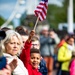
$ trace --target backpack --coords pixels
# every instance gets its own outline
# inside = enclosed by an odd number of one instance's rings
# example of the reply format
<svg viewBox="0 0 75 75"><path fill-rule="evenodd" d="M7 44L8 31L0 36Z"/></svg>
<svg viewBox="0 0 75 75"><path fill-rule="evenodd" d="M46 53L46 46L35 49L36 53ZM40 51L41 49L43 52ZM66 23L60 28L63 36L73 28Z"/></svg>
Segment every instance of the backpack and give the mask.
<svg viewBox="0 0 75 75"><path fill-rule="evenodd" d="M70 62L69 67L70 75L75 75L75 59L74 59Z"/></svg>

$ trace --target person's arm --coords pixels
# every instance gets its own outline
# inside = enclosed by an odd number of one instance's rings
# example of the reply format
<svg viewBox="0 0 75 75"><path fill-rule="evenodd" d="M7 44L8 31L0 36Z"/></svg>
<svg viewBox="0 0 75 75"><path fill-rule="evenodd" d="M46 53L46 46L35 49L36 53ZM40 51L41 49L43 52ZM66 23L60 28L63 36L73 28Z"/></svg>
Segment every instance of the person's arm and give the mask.
<svg viewBox="0 0 75 75"><path fill-rule="evenodd" d="M28 67L29 62L30 58L30 52L31 44L31 40L35 33L33 29L30 33L29 37L24 46L24 50L23 48L21 55L20 53L20 58L23 62L25 67Z"/></svg>

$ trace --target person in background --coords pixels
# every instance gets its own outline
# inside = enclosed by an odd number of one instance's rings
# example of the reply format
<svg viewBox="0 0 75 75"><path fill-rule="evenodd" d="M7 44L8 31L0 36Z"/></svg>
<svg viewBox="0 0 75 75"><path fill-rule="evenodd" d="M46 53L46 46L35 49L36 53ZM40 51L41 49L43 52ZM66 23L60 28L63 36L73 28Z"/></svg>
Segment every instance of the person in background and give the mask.
<svg viewBox="0 0 75 75"><path fill-rule="evenodd" d="M64 44L59 48L58 53L58 58L57 56L58 61L62 63L61 66L61 75L69 75L69 70L68 66L69 68L69 63L71 59L72 55L72 50L74 50L74 39L73 35L69 35L67 39L66 39Z"/></svg>
<svg viewBox="0 0 75 75"><path fill-rule="evenodd" d="M15 28L15 31L19 33L21 35L23 44L24 46L24 44L28 38L28 31L25 27L21 26L19 26ZM22 50L21 48L19 55L18 53L18 58Z"/></svg>
<svg viewBox="0 0 75 75"><path fill-rule="evenodd" d="M38 67L40 63L41 57L39 49L31 49L32 43L32 38L35 34L35 31L33 29L30 33L30 34L27 41L25 43L24 48L21 53L20 56L20 58L23 62L28 71L29 75L42 75L41 72L38 71Z"/></svg>
<svg viewBox="0 0 75 75"><path fill-rule="evenodd" d="M28 38L28 34L29 34L27 29L26 28L22 26L19 26L15 28L15 31L19 33L21 36L23 41L23 45L25 43Z"/></svg>
<svg viewBox="0 0 75 75"><path fill-rule="evenodd" d="M55 45L59 43L60 41L60 40L57 35L54 31L55 30L50 29L49 31L48 28L44 28L42 31L42 35L40 37L40 42L41 46L40 47L41 55L44 59L46 61L46 65L48 70L48 75L52 75L53 70L53 66L54 64L53 65L54 61L54 57L53 59L54 53L54 49Z"/></svg>
<svg viewBox="0 0 75 75"><path fill-rule="evenodd" d="M17 57L17 55L19 51L23 46L22 39L20 35L16 32L13 30L7 30L6 32L6 36L4 40L2 40L2 50L4 51L3 55L7 58L7 64L9 64L12 60L16 58L17 60L17 65L15 69L13 70L12 74L15 75L28 75L28 71L27 70L24 66L23 62Z"/></svg>
<svg viewBox="0 0 75 75"><path fill-rule="evenodd" d="M26 34L26 35L29 34L28 29L24 26L19 26L15 28L15 31L20 32L21 32L22 29Z"/></svg>
<svg viewBox="0 0 75 75"><path fill-rule="evenodd" d="M39 49L40 49L40 43L39 39L36 35L34 37L33 35L31 42L32 40L31 50L32 48Z"/></svg>
<svg viewBox="0 0 75 75"><path fill-rule="evenodd" d="M73 50L72 53L72 57L70 61L69 67L70 75L75 75L75 50Z"/></svg>
<svg viewBox="0 0 75 75"><path fill-rule="evenodd" d="M66 34L62 37L60 41L56 46L54 52L55 50L55 55L58 56L58 51L61 46L65 43L65 41L68 37L68 33ZM57 60L56 59L56 64L55 64L57 71L56 75L60 75L61 73L61 65L62 63Z"/></svg>
<svg viewBox="0 0 75 75"><path fill-rule="evenodd" d="M12 28L4 27L0 29L3 31L12 30L10 29Z"/></svg>

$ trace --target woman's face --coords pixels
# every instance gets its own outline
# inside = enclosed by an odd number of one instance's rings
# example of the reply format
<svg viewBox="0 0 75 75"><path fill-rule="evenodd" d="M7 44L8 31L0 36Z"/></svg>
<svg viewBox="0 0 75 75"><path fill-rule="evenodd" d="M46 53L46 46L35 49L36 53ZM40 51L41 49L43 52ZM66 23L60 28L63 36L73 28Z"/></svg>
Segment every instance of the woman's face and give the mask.
<svg viewBox="0 0 75 75"><path fill-rule="evenodd" d="M6 52L6 53L10 54L14 56L15 55L19 52L20 48L20 43L19 39L15 36L13 36L9 42L5 44Z"/></svg>
<svg viewBox="0 0 75 75"><path fill-rule="evenodd" d="M67 42L69 45L73 45L74 43L74 38L70 38Z"/></svg>

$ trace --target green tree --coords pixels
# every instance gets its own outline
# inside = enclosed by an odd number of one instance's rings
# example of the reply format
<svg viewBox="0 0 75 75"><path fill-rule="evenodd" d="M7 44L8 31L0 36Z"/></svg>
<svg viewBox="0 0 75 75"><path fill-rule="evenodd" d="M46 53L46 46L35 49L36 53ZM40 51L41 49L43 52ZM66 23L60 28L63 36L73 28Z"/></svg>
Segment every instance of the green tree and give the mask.
<svg viewBox="0 0 75 75"><path fill-rule="evenodd" d="M51 5L53 4L48 5L48 9L47 18L51 28L57 29L58 28L58 24L61 23L67 22L67 16L68 10L69 0L64 0L63 2L63 6L61 7L55 6L57 5ZM74 9L74 13L75 11L75 0L73 0L73 3L74 7L73 5ZM74 14L74 23L75 21L75 12Z"/></svg>
<svg viewBox="0 0 75 75"><path fill-rule="evenodd" d="M58 23L63 22L63 20L66 20L65 17L66 16L65 11L61 8L63 7L59 7L55 5L49 5L48 8L47 18L51 28L57 29L58 27Z"/></svg>
<svg viewBox="0 0 75 75"><path fill-rule="evenodd" d="M0 16L0 27L5 21L5 19Z"/></svg>

